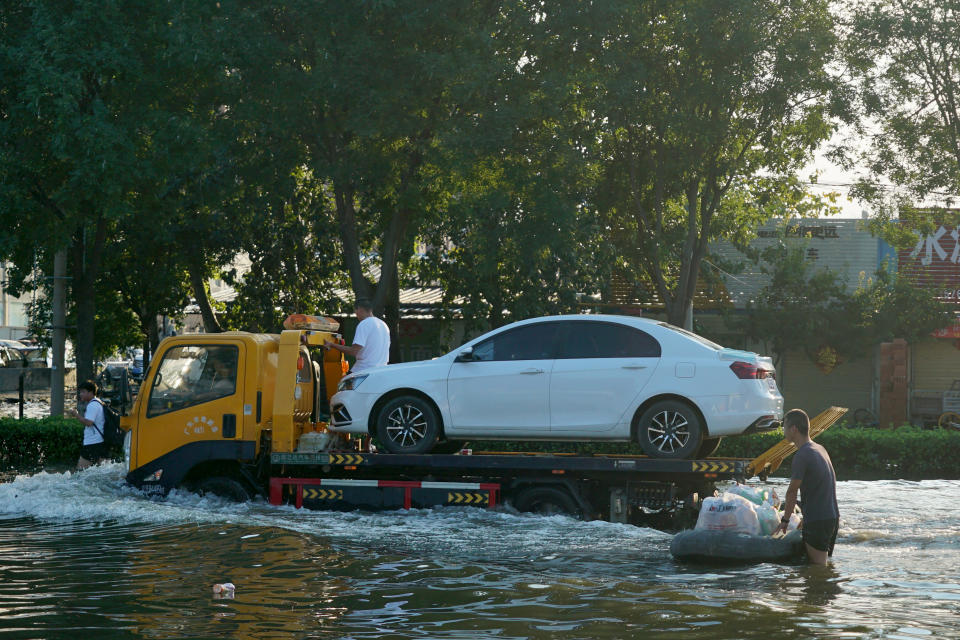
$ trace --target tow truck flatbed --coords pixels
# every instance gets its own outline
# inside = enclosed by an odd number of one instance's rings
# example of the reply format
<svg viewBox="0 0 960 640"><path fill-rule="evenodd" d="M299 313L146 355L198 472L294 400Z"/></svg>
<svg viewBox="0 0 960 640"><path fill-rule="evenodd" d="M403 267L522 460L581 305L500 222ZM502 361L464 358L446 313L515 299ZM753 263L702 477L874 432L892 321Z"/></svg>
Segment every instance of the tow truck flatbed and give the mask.
<svg viewBox="0 0 960 640"><path fill-rule="evenodd" d="M673 520L675 515L695 509L700 496L712 494L716 481L744 479L750 460L742 459L666 460L641 456L479 452L470 455L450 454L403 455L349 452L271 454L270 503L291 503L298 507L339 510L360 509L419 508L466 505L493 508L506 503L519 510L552 513L560 512L588 519L605 519L618 522L645 523L652 512L661 520Z"/></svg>
<svg viewBox="0 0 960 640"><path fill-rule="evenodd" d="M416 470L451 471L461 474L465 472L499 470L522 471L639 473L652 476L671 476L684 475L713 479L744 479L750 459L738 459L668 460L637 456L597 454L593 455L487 452L476 452L470 455L454 454L450 455L436 454L409 455L344 452L327 453L271 453L271 464L289 466L288 472L302 466L335 468L345 470L363 470L387 469L392 472Z"/></svg>
<svg viewBox="0 0 960 640"><path fill-rule="evenodd" d="M651 518L670 528L689 523L689 516L697 512L700 499L713 494L716 481L743 481L757 474L764 479L795 449L784 440L756 458L659 459L633 455L541 453L484 451L467 454L432 454L412 455L353 452L275 452L270 454L270 502L319 509L379 509L469 505L491 508L507 503L520 510L547 513L561 512L587 519L601 519L651 525ZM811 434L816 435L835 423L847 410L833 406L812 420Z"/></svg>

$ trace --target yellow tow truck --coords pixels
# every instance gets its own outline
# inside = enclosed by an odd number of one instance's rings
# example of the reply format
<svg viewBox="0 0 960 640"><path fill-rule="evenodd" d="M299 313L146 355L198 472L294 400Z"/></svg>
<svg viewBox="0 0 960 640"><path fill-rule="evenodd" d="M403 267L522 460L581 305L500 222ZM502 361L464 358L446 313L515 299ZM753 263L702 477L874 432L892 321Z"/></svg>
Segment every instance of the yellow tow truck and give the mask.
<svg viewBox="0 0 960 640"><path fill-rule="evenodd" d="M386 454L369 452L356 441L326 431L330 400L347 368L340 351L320 349L326 341L342 341L337 323L329 318L296 314L288 317L280 334L224 333L174 336L161 342L130 414L122 418L121 426L129 431L126 442L127 481L149 495L163 496L176 487L242 501L259 495L272 503L331 510L421 508L448 505L493 508L505 503L520 511L567 514L582 518L667 527L677 526L697 513L700 496L712 495L716 482L770 474L790 452L791 445L779 445L755 460L737 459L667 460L634 455L587 455L461 451L455 454ZM818 432L832 425L846 410L834 408L813 420Z"/></svg>
<svg viewBox="0 0 960 640"><path fill-rule="evenodd" d="M241 332L184 335L167 338L160 345L130 414L121 419L121 426L130 432L124 449L128 467L127 481L149 494L166 494L171 488L180 487L242 499L258 492L263 485L260 475L270 452L292 452L305 434L321 433L329 415L329 401L347 368L340 351L319 349L325 341L342 341L338 323L328 318L295 314L287 319L281 334L257 334Z"/></svg>

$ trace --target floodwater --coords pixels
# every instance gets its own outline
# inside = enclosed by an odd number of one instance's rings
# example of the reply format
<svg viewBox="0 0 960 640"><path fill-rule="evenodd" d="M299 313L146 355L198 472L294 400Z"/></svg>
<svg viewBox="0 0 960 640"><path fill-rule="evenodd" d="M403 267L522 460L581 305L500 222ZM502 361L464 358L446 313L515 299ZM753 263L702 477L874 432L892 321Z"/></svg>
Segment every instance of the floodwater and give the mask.
<svg viewBox="0 0 960 640"><path fill-rule="evenodd" d="M262 503L232 504L216 498L177 492L157 503L122 485L122 465L112 463L77 474L37 474L0 485L0 638L500 638L773 638L960 638L960 511L956 508L960 481L840 482L842 524L832 567L758 565L731 568L682 565L669 557L669 534L631 526L461 508L373 513L312 512ZM234 599L215 599L211 586L228 581L236 585Z"/></svg>

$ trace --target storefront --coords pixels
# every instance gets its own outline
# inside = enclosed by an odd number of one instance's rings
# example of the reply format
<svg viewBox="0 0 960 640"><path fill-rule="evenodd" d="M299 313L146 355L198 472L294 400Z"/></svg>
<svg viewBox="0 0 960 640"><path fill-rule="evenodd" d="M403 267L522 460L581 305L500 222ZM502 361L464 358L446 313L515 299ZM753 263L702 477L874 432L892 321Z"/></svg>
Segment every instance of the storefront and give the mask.
<svg viewBox="0 0 960 640"><path fill-rule="evenodd" d="M960 410L960 323L934 333L930 338L910 345L909 381L909 398L908 405L911 422L935 423L943 412ZM938 297L946 304L960 312L960 231L948 225L939 225L935 230L920 237L913 247L898 252L898 277L908 279L917 286L931 287L939 292Z"/></svg>

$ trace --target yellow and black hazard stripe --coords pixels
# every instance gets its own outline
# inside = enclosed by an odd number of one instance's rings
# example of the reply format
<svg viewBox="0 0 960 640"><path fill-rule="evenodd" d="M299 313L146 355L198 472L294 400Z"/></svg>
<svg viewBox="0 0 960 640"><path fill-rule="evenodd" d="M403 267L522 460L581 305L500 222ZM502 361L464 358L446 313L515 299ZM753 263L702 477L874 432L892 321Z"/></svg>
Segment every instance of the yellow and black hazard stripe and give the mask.
<svg viewBox="0 0 960 640"><path fill-rule="evenodd" d="M717 473L729 473L736 472L736 467L733 462L723 461L714 461L692 461L692 472Z"/></svg>

